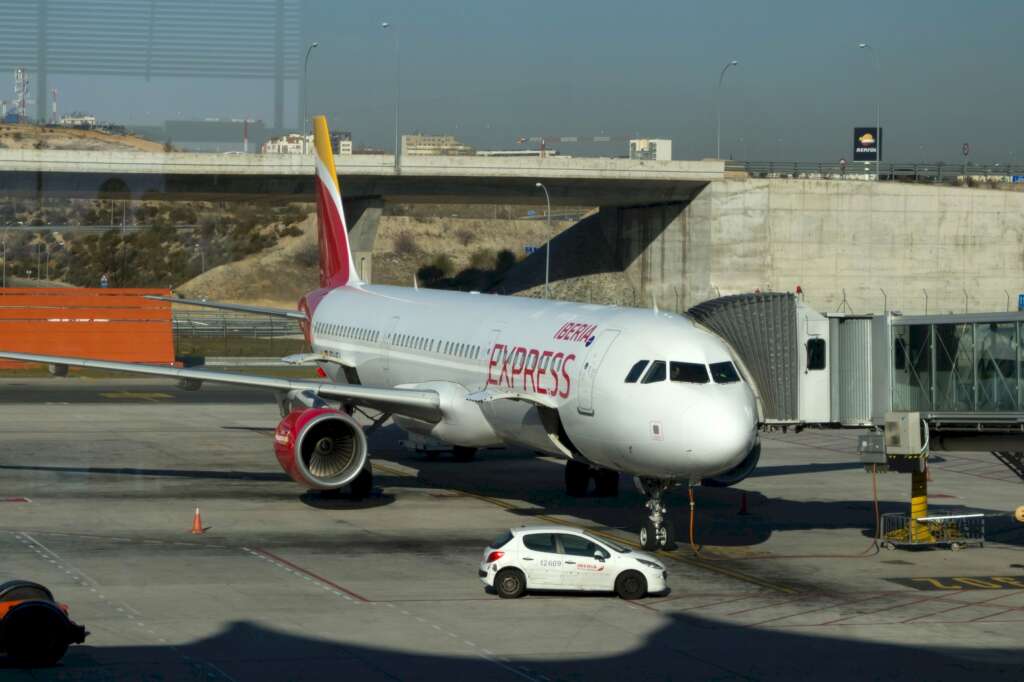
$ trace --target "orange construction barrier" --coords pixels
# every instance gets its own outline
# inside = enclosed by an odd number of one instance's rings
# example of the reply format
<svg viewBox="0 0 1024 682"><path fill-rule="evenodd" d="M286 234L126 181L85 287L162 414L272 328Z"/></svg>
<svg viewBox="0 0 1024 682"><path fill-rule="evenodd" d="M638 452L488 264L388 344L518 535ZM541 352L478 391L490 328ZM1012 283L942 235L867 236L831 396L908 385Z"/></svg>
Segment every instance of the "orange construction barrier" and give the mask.
<svg viewBox="0 0 1024 682"><path fill-rule="evenodd" d="M48 289L0 288L0 350L152 364L173 364L174 349L171 306L168 302L144 299L144 295L168 295L169 291L165 289L53 288ZM24 363L0 361L0 367L21 367Z"/></svg>

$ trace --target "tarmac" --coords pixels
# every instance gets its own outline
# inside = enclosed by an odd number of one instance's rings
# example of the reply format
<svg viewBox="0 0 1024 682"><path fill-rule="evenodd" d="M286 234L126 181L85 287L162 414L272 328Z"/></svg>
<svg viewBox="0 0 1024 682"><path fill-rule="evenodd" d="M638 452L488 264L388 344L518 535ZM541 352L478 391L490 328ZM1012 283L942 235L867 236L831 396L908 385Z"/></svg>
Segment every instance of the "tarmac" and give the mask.
<svg viewBox="0 0 1024 682"><path fill-rule="evenodd" d="M199 392L182 392L168 382L133 379L0 378L0 579L25 578L45 583L91 633L85 644L73 646L56 669L16 670L0 656L0 680L420 680L483 677L489 680L778 680L827 675L831 680L959 679L1022 679L1024 664L1020 643L1024 611L1024 527L1011 520L1012 509L1024 503L1023 484L987 453L943 454L932 459L931 512L985 512L987 541L981 549L884 550L875 546L872 478L856 460L856 431L765 433L758 472L732 489L696 489L695 552L685 536L690 514L683 488L668 497L682 546L666 555L671 592L630 603L610 595L532 594L513 602L485 592L475 573L484 547L504 529L528 523L567 522L632 542L643 517L642 498L624 478L618 498L569 498L564 494L562 461L522 451L486 450L470 463L403 449L404 433L389 425L371 436L376 488L370 500L328 499L304 490L282 474L272 453L272 431L279 418L272 396L260 391L207 385ZM876 476L880 512L906 511L910 477L889 473ZM206 533L190 534L194 507L200 507Z"/></svg>

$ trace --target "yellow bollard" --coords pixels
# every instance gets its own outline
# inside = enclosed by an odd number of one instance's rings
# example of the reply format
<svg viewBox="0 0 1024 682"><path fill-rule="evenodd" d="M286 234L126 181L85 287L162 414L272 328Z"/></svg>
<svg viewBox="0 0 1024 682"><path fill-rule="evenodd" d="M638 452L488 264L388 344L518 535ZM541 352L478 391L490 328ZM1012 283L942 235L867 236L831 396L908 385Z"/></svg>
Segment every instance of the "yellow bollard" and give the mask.
<svg viewBox="0 0 1024 682"><path fill-rule="evenodd" d="M926 471L913 471L911 475L911 500L910 523L911 541L916 543L920 542L925 543L934 541L926 523L921 523L916 520L928 516L928 484Z"/></svg>

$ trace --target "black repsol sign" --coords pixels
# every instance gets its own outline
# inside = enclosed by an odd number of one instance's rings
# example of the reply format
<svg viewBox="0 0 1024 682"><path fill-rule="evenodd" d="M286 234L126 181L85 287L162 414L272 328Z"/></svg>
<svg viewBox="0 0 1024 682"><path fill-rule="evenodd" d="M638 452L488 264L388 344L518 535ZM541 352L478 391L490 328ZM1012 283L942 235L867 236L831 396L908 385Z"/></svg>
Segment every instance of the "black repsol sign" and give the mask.
<svg viewBox="0 0 1024 682"><path fill-rule="evenodd" d="M977 576L975 577L933 577L911 578L891 578L890 581L919 590L928 591L994 590L1007 589L1024 589L1024 576Z"/></svg>
<svg viewBox="0 0 1024 682"><path fill-rule="evenodd" d="M883 129L872 127L856 127L854 130L854 138L853 161L881 161L881 151L882 135Z"/></svg>

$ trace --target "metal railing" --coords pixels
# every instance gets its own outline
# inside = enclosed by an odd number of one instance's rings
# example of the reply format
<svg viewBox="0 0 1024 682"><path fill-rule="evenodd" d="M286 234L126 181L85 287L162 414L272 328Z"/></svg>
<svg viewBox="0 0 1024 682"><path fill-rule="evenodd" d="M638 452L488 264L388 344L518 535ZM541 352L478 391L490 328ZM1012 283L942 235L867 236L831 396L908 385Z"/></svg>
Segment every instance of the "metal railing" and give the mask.
<svg viewBox="0 0 1024 682"><path fill-rule="evenodd" d="M176 338L185 337L243 337L266 338L300 337L302 333L298 320L266 315L202 310L204 311L175 311L173 315L173 332Z"/></svg>
<svg viewBox="0 0 1024 682"><path fill-rule="evenodd" d="M986 164L946 162L926 163L897 163L851 162L845 165L835 162L725 161L726 172L744 172L755 178L837 179L860 180L877 180L950 184L969 184L983 182L1006 183L1024 183L1024 164Z"/></svg>

